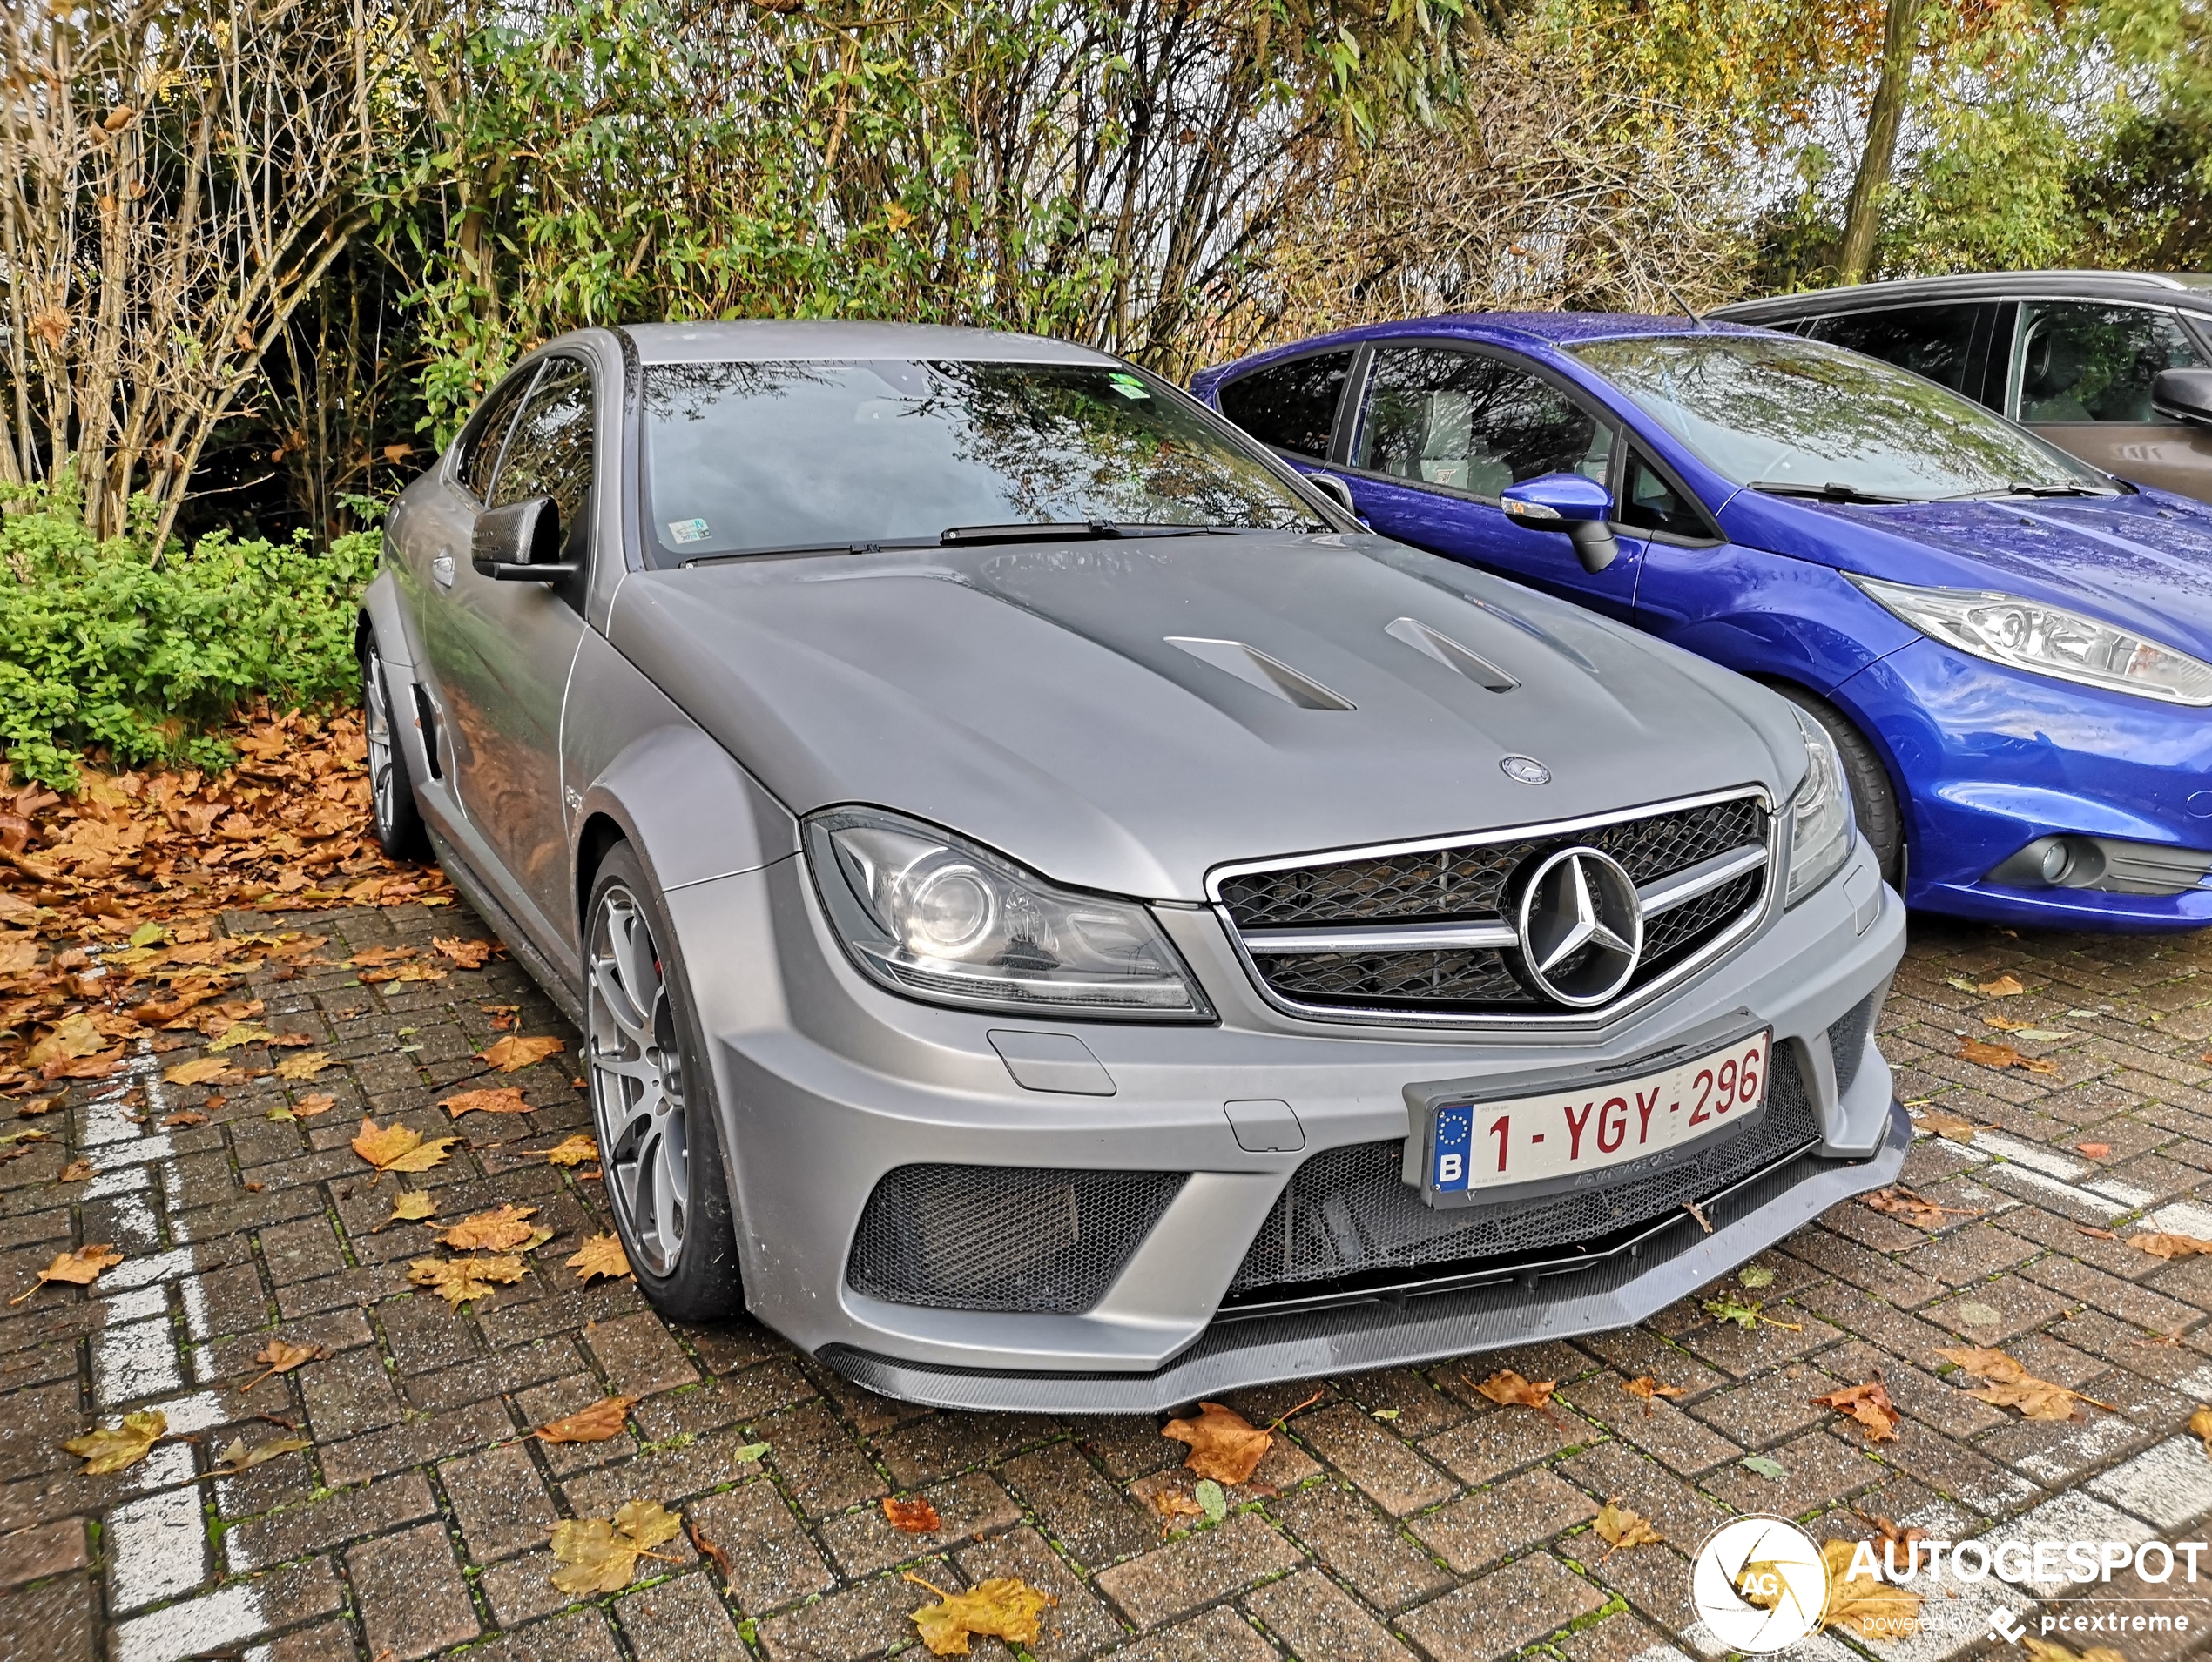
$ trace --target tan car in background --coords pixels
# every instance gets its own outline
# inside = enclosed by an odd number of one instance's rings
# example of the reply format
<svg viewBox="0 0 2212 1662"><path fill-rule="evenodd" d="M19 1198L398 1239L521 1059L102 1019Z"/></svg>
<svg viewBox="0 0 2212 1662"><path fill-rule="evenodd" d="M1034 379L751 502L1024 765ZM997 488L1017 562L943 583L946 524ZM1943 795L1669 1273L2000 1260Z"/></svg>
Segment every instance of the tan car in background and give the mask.
<svg viewBox="0 0 2212 1662"><path fill-rule="evenodd" d="M1978 400L2091 464L2125 480L2212 501L2212 275L2061 271L1961 275L1886 282L1743 302L1717 309L1715 317L1797 333L1879 357Z"/></svg>

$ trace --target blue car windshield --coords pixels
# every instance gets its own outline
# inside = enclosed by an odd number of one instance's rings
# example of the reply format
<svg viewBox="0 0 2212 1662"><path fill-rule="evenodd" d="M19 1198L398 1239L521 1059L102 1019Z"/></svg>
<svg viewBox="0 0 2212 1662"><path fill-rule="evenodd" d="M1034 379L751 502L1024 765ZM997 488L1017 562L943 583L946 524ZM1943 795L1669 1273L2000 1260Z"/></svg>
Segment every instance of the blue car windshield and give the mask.
<svg viewBox="0 0 2212 1662"><path fill-rule="evenodd" d="M2106 494L2114 488L2107 477L1946 387L1872 358L1789 336L1718 333L1614 339L1583 343L1569 349L1723 477L1740 485L1839 501L1917 501L2030 494Z"/></svg>
<svg viewBox="0 0 2212 1662"><path fill-rule="evenodd" d="M1238 433L1157 381L1110 365L881 360L718 362L648 366L644 376L644 476L651 563L867 543L929 545L958 530L978 541L1029 526L1136 535L1204 530L1330 529Z"/></svg>

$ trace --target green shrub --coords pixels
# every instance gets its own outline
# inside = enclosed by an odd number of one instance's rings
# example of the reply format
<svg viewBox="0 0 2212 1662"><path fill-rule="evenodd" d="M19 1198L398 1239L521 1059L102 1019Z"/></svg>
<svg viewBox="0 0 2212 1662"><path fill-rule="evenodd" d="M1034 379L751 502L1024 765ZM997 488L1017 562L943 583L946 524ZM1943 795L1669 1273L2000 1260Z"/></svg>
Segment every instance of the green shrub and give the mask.
<svg viewBox="0 0 2212 1662"><path fill-rule="evenodd" d="M341 536L320 552L300 534L282 544L211 533L187 550L174 542L159 560L140 534L97 541L84 524L66 480L54 486L0 490L0 749L17 777L64 790L76 784L81 754L101 748L116 765L178 764L215 769L233 759L215 730L244 703L261 696L283 705L315 706L358 696L353 636L358 595L374 570L381 534L374 529Z"/></svg>

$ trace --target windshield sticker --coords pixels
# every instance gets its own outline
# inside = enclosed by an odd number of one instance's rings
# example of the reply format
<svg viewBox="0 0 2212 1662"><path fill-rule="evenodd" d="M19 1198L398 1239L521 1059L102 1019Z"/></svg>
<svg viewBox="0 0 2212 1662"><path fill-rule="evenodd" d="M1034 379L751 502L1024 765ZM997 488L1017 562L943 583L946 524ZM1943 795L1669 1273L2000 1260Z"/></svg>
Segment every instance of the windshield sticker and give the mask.
<svg viewBox="0 0 2212 1662"><path fill-rule="evenodd" d="M678 544L686 544L707 539L710 534L708 522L704 518L694 518L687 520L671 521L668 527L673 539Z"/></svg>
<svg viewBox="0 0 2212 1662"><path fill-rule="evenodd" d="M1124 398L1140 400L1149 400L1150 394L1141 380L1136 376L1124 373L1115 373L1109 376L1109 382Z"/></svg>

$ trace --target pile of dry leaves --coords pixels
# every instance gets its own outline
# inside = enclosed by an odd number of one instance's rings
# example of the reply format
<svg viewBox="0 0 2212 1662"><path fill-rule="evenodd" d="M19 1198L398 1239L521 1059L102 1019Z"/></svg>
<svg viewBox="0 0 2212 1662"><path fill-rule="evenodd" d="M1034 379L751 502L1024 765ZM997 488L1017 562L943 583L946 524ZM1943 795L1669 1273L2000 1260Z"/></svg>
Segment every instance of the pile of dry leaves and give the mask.
<svg viewBox="0 0 2212 1662"><path fill-rule="evenodd" d="M78 791L65 797L38 785L16 785L0 764L0 1093L23 1097L53 1089L56 1080L103 1078L118 1068L130 1041L153 1029L204 1024L186 1014L206 1005L233 1020L260 1011L248 1001L216 1003L266 961L294 959L321 942L285 932L217 938L215 914L243 906L270 913L346 905L450 904L451 893L441 871L388 861L370 835L365 750L358 713L326 718L293 714L251 721L233 736L242 761L228 773L103 774L87 767Z"/></svg>

